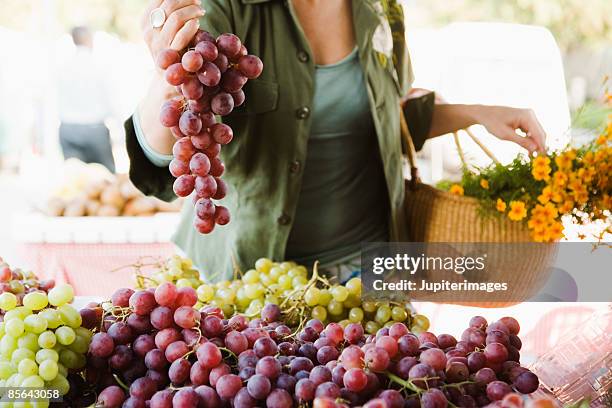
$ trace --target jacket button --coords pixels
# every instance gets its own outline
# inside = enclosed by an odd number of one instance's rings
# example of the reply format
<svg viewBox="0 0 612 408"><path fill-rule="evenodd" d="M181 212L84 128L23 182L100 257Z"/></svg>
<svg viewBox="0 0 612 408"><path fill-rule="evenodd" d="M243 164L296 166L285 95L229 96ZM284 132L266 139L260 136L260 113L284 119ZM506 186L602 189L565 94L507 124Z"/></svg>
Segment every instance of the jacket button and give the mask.
<svg viewBox="0 0 612 408"><path fill-rule="evenodd" d="M296 114L297 118L303 120L308 118L310 114L310 108L306 107L308 106L303 106L296 111Z"/></svg>
<svg viewBox="0 0 612 408"><path fill-rule="evenodd" d="M303 63L305 63L309 61L309 56L307 52L303 51L299 51L297 55L299 61Z"/></svg>
<svg viewBox="0 0 612 408"><path fill-rule="evenodd" d="M301 164L300 161L296 161L298 160L294 161L289 165L289 169L291 173L295 173L294 174L299 172L301 168Z"/></svg>
<svg viewBox="0 0 612 408"><path fill-rule="evenodd" d="M291 218L285 213L283 213L277 220L279 224L285 226L290 224L291 220Z"/></svg>

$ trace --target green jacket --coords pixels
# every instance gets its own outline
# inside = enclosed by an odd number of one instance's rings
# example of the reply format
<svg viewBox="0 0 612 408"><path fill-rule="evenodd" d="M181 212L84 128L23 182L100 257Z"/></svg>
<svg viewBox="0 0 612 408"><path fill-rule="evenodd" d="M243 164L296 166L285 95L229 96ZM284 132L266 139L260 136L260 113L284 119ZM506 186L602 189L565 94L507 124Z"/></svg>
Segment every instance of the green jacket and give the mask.
<svg viewBox="0 0 612 408"><path fill-rule="evenodd" d="M207 12L201 23L202 28L216 35L225 32L235 33L242 39L251 53L260 56L265 64L262 76L246 85L247 103L223 120L234 129L235 139L221 150L226 167L224 178L230 186L227 197L222 201L232 214L232 220L227 226L217 227L211 235L201 235L191 226L194 214L191 200L184 206L181 222L173 239L207 276L229 277L232 270L232 256L243 270L252 267L256 259L265 256L277 260L284 260L285 249L300 191L302 171L310 129L310 114L313 98L315 67L309 46L288 0L202 0L202 6ZM410 88L413 76L404 38L403 10L396 0L352 0L353 16L360 59L365 75L387 187L390 206L390 231L392 240L404 240L406 233L403 212L404 184L400 159L402 152L399 130L400 99ZM132 121L126 122L128 152L131 160L130 176L135 185L144 192L168 200L175 199L172 189L173 178L166 168L156 167L146 159L135 137ZM422 145L429 130L433 100L431 95L409 104L407 113L417 149Z"/></svg>

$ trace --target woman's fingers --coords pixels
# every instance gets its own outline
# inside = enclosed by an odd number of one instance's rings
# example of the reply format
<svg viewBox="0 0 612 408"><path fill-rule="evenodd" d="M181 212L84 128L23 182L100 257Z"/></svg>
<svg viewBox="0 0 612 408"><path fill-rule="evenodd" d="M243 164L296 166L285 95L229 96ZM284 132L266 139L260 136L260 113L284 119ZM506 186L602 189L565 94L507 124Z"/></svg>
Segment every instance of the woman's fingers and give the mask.
<svg viewBox="0 0 612 408"><path fill-rule="evenodd" d="M194 5L198 6L202 5L200 0L164 0L159 7L164 10L167 16L180 9L186 7Z"/></svg>
<svg viewBox="0 0 612 408"><path fill-rule="evenodd" d="M193 19L184 24L183 26L176 34L169 47L177 51L187 47L192 39L196 34L199 27L199 19Z"/></svg>
<svg viewBox="0 0 612 408"><path fill-rule="evenodd" d="M528 110L521 120L520 127L527 135L527 136L536 146L535 150L541 153L545 152L545 147L546 135L544 130L538 120L533 111Z"/></svg>
<svg viewBox="0 0 612 408"><path fill-rule="evenodd" d="M204 16L205 11L198 6L188 6L177 10L169 15L162 29L160 34L163 39L166 46L170 46L179 30L181 30L188 21Z"/></svg>
<svg viewBox="0 0 612 408"><path fill-rule="evenodd" d="M538 150L538 146L531 138L518 135L514 129L508 128L501 136L502 139L514 142L514 143L518 144L527 150L532 153Z"/></svg>
<svg viewBox="0 0 612 408"><path fill-rule="evenodd" d="M150 15L153 9L158 8L162 4L163 0L151 0L148 4L142 15L141 22L141 26L144 32L145 31L150 27Z"/></svg>

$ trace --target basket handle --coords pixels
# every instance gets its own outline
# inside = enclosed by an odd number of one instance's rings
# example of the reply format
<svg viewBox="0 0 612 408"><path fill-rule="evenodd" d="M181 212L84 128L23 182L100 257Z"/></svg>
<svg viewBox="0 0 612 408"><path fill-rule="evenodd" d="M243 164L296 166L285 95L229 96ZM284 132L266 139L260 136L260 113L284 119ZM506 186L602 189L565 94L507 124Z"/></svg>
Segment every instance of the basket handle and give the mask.
<svg viewBox="0 0 612 408"><path fill-rule="evenodd" d="M416 159L416 150L412 139L403 108L400 105L400 131L402 140L405 142L407 149L406 153L410 167L411 178L410 179L409 186L411 189L415 189L420 180ZM481 149L495 164L500 164L500 162L490 149L488 149L473 133L469 128L463 129L463 130ZM464 153L459 141L458 132L453 132L453 137L463 166L467 168L467 164Z"/></svg>
<svg viewBox="0 0 612 408"><path fill-rule="evenodd" d="M406 152L410 168L411 177L409 183L409 187L414 190L420 180L419 179L418 169L416 161L416 151L405 116L403 108L400 105L400 131L402 140L404 140L407 148Z"/></svg>
<svg viewBox="0 0 612 408"><path fill-rule="evenodd" d="M500 164L500 162L490 149L487 148L473 133L470 128L462 129L480 148L495 164ZM467 163L462 149L459 141L458 132L453 132L454 139L462 164L467 168Z"/></svg>

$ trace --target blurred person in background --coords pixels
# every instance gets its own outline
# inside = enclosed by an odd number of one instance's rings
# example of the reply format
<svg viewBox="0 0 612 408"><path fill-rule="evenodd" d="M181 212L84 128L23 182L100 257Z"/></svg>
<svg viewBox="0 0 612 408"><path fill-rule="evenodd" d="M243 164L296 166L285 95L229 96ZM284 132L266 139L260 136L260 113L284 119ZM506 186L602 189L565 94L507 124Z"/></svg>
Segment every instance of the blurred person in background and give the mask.
<svg viewBox="0 0 612 408"><path fill-rule="evenodd" d="M101 64L97 63L93 51L93 36L88 27L76 27L70 32L76 49L72 57L66 60L60 69L59 78L59 114L61 123L60 128L60 141L63 153L65 159L76 158L86 163L100 163L114 173L115 168L109 131L104 122L111 114L112 110L105 74Z"/></svg>

